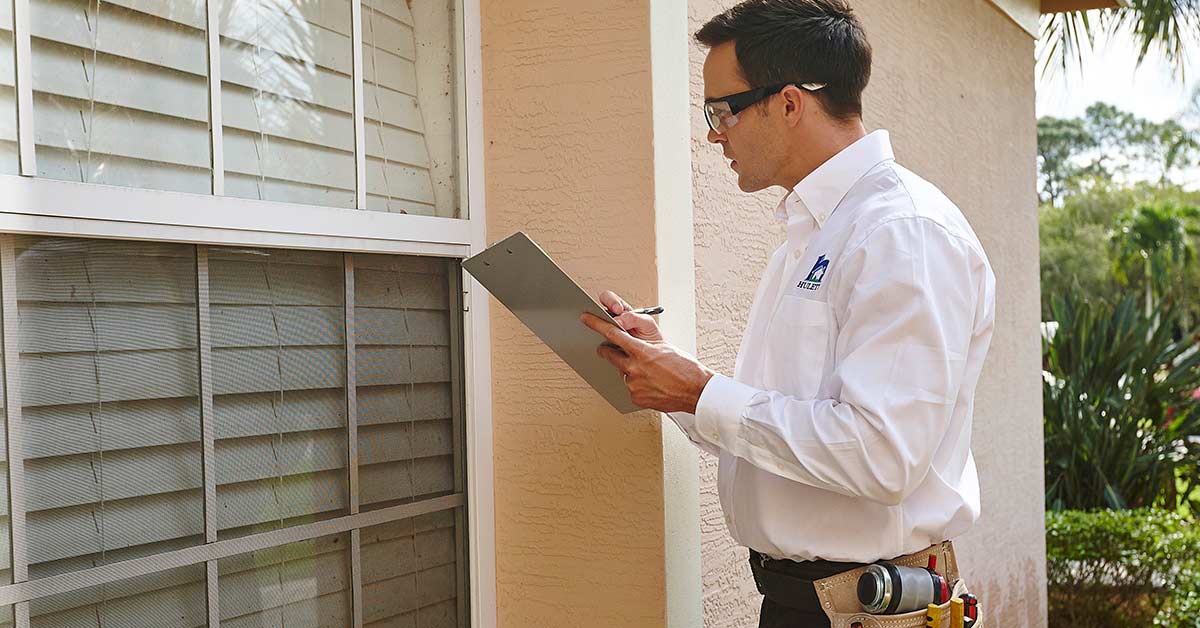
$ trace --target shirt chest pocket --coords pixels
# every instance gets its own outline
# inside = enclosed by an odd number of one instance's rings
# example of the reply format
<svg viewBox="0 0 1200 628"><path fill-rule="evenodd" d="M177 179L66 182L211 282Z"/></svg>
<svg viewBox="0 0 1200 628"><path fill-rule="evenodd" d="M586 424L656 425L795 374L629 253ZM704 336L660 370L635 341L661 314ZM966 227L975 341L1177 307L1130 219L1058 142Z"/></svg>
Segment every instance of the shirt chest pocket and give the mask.
<svg viewBox="0 0 1200 628"><path fill-rule="evenodd" d="M826 362L832 316L827 303L797 296L785 295L781 300L767 332L763 384L767 389L802 398L814 398L819 390Z"/></svg>

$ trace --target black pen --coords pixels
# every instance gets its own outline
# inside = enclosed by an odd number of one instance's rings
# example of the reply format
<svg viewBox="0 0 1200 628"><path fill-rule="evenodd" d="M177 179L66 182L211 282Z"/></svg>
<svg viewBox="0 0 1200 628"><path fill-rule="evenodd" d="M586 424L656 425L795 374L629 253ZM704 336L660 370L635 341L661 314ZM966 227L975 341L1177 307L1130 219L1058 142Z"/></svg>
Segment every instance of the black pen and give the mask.
<svg viewBox="0 0 1200 628"><path fill-rule="evenodd" d="M662 306L654 306L645 308L632 310L632 312L637 314L652 315L662 314L665 310Z"/></svg>

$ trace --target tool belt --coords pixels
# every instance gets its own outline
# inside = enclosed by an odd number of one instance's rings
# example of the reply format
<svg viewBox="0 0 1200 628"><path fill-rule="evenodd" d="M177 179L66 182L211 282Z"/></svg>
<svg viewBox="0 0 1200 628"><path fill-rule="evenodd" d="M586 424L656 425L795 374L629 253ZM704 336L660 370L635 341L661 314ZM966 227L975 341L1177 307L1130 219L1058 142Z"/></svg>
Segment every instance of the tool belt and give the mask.
<svg viewBox="0 0 1200 628"><path fill-rule="evenodd" d="M811 581L770 570L756 561L752 561L752 569L760 592L783 605L803 610L811 607L812 596L808 591L815 593L817 605L829 619L832 628L925 628L928 610L924 608L907 613L892 615L872 615L864 612L858 599L857 586L859 578L866 570L866 566L855 568L821 579ZM891 564L919 568L927 566L930 556L936 556L938 571L951 586L951 599L969 592L965 583L960 577L952 543L945 541L915 553L888 560ZM942 607L944 611L940 628L950 628L950 604L948 600ZM983 628L983 614L981 609L974 628Z"/></svg>

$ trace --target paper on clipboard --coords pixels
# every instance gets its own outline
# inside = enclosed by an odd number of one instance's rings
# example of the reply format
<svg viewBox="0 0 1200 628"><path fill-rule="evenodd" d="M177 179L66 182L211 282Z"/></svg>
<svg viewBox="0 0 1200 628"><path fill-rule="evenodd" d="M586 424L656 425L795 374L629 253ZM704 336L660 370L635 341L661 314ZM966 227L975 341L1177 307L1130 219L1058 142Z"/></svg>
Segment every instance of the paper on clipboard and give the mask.
<svg viewBox="0 0 1200 628"><path fill-rule="evenodd" d="M524 232L518 232L463 262L463 267L619 412L629 413L642 409L633 403L620 372L611 364L597 354L596 349L604 341L598 334L582 324L579 319L583 312L589 312L616 324L612 317L582 289L535 243Z"/></svg>

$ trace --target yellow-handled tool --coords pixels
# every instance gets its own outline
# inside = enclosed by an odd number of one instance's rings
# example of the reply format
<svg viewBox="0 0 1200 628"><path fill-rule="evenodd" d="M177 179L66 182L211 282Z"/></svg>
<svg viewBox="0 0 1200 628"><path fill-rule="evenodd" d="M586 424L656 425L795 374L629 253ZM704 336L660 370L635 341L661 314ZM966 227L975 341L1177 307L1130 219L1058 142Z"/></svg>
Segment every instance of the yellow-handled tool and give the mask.
<svg viewBox="0 0 1200 628"><path fill-rule="evenodd" d="M943 610L940 606L933 604L929 604L927 608L926 625L927 628L942 628Z"/></svg>
<svg viewBox="0 0 1200 628"><path fill-rule="evenodd" d="M954 598L950 600L951 622L951 628L964 628L964 601L960 598Z"/></svg>

